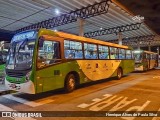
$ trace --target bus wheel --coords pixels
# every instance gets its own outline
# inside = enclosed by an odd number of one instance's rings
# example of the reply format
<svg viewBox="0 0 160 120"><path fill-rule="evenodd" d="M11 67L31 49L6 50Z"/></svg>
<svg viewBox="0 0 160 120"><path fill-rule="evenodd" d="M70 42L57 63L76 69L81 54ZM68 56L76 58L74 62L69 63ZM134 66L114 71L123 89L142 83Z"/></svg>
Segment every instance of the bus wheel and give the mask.
<svg viewBox="0 0 160 120"><path fill-rule="evenodd" d="M75 76L72 74L68 74L70 75L67 75L65 83L65 92L69 93L70 92L71 92L75 89L76 85Z"/></svg>
<svg viewBox="0 0 160 120"><path fill-rule="evenodd" d="M148 67L149 66L147 66L143 68L145 72L149 70Z"/></svg>
<svg viewBox="0 0 160 120"><path fill-rule="evenodd" d="M117 78L118 80L122 78L123 73L121 68L118 68L117 73Z"/></svg>

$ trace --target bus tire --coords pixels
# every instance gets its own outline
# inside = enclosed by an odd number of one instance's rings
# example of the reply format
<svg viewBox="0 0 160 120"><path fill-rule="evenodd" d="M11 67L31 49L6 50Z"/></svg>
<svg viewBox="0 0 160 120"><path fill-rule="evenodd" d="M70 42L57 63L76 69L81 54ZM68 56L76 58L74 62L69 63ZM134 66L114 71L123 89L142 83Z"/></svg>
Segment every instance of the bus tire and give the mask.
<svg viewBox="0 0 160 120"><path fill-rule="evenodd" d="M123 74L123 72L121 68L118 68L117 73L117 79L120 80L122 78Z"/></svg>
<svg viewBox="0 0 160 120"><path fill-rule="evenodd" d="M150 70L149 66L147 64L147 71Z"/></svg>
<svg viewBox="0 0 160 120"><path fill-rule="evenodd" d="M149 70L149 66L147 65L146 67L146 71L148 71Z"/></svg>
<svg viewBox="0 0 160 120"><path fill-rule="evenodd" d="M76 85L76 83L75 76L72 74L68 74L65 80L65 87L64 85L65 89L65 93L66 91L67 93L71 92L75 89Z"/></svg>
<svg viewBox="0 0 160 120"><path fill-rule="evenodd" d="M143 73L144 72L148 71L148 66L144 66L146 67L143 66Z"/></svg>

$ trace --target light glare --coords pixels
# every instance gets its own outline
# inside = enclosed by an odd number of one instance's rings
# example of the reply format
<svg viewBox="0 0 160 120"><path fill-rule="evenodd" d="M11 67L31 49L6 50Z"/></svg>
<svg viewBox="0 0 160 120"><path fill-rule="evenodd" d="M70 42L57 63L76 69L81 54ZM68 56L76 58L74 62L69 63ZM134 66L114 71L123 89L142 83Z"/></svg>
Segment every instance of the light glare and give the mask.
<svg viewBox="0 0 160 120"><path fill-rule="evenodd" d="M55 9L55 12L58 16L60 13L61 12L57 9Z"/></svg>

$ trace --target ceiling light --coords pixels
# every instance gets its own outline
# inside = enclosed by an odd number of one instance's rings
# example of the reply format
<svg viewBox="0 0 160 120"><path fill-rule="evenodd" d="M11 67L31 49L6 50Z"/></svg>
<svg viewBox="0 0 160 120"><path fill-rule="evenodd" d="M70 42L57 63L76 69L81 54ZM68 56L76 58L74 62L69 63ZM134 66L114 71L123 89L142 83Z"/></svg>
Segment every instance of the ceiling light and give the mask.
<svg viewBox="0 0 160 120"><path fill-rule="evenodd" d="M55 32L57 32L57 29L54 29Z"/></svg>
<svg viewBox="0 0 160 120"><path fill-rule="evenodd" d="M57 9L55 9L55 12L58 16L60 13L61 12Z"/></svg>

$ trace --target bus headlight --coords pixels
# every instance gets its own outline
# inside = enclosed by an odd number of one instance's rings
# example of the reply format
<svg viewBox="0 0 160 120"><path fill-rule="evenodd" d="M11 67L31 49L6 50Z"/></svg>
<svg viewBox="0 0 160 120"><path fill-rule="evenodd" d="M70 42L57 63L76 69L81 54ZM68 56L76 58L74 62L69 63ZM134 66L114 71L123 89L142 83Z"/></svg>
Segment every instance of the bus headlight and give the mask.
<svg viewBox="0 0 160 120"><path fill-rule="evenodd" d="M25 82L28 82L30 80L31 72L31 71L26 74Z"/></svg>

